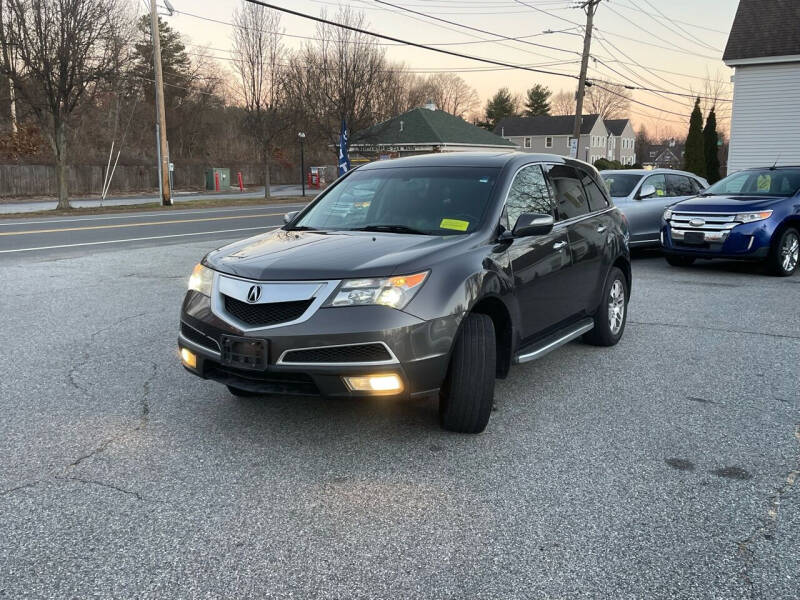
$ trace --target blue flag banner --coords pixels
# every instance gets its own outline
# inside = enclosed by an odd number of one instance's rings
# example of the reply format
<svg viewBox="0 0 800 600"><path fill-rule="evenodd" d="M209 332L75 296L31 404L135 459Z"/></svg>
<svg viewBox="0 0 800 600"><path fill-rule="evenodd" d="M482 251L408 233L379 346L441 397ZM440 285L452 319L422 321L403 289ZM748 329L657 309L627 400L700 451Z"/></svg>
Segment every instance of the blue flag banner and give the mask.
<svg viewBox="0 0 800 600"><path fill-rule="evenodd" d="M343 118L342 122L339 143L338 175L340 176L346 173L350 170L350 162L348 154L348 133L345 121Z"/></svg>

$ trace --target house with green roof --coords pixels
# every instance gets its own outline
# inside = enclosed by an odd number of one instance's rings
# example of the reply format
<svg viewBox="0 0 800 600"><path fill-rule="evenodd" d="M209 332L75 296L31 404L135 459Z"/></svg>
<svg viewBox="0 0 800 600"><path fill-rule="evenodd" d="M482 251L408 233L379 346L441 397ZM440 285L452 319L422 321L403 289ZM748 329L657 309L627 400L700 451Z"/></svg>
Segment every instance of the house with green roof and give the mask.
<svg viewBox="0 0 800 600"><path fill-rule="evenodd" d="M516 149L515 144L495 134L466 122L462 119L437 108L434 104L428 104L422 107L414 109L352 135L349 147L351 161L356 162L440 152L489 151L512 151Z"/></svg>

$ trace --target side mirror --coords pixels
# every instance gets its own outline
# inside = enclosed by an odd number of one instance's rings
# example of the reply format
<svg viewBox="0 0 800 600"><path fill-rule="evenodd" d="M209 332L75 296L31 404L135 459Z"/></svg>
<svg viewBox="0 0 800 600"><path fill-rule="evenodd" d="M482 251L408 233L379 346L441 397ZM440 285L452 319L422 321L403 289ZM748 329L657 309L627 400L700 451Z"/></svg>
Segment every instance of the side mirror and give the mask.
<svg viewBox="0 0 800 600"><path fill-rule="evenodd" d="M289 223L298 215L300 211L291 211L293 212L286 213L283 217L284 224L288 224Z"/></svg>
<svg viewBox="0 0 800 600"><path fill-rule="evenodd" d="M521 237L539 235L546 235L552 231L554 224L554 219L552 215L537 213L522 213L518 218L513 231L514 237Z"/></svg>
<svg viewBox="0 0 800 600"><path fill-rule="evenodd" d="M654 186L650 184L645 184L641 189L639 194L639 198L642 199L648 198L656 195L657 190Z"/></svg>

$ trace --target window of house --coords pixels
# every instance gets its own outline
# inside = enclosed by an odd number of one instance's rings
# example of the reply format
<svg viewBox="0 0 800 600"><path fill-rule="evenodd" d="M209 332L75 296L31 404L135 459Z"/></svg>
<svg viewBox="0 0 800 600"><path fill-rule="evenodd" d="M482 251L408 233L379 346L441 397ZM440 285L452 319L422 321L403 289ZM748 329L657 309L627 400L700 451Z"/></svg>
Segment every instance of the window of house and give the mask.
<svg viewBox="0 0 800 600"><path fill-rule="evenodd" d="M545 147L548 148L552 148L553 146L553 138L551 137L546 137L545 140Z"/></svg>
<svg viewBox="0 0 800 600"><path fill-rule="evenodd" d="M532 141L531 137L525 137L524 140L524 147L527 148L531 148L532 146Z"/></svg>
<svg viewBox="0 0 800 600"><path fill-rule="evenodd" d="M556 217L557 221L563 221L589 213L589 205L582 186L580 176L575 168L565 165L549 165L544 168L555 193L556 203Z"/></svg>
<svg viewBox="0 0 800 600"><path fill-rule="evenodd" d="M509 191L506 203L506 215L510 230L514 227L520 215L524 213L536 213L547 214L555 216L555 206L540 164L525 166L517 173Z"/></svg>
<svg viewBox="0 0 800 600"><path fill-rule="evenodd" d="M650 158L655 158L657 153L654 151L649 152Z"/></svg>

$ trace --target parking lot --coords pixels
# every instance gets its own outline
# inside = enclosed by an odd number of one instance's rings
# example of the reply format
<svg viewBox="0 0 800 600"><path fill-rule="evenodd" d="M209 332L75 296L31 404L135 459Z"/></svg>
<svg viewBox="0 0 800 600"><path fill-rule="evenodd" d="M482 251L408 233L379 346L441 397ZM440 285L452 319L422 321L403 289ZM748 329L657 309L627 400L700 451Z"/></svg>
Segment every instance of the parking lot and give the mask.
<svg viewBox="0 0 800 600"><path fill-rule="evenodd" d="M445 598L796 598L800 584L800 310L800 277L770 278L748 264L702 263L687 269L670 268L653 252L636 256L629 321L622 343L610 349L572 343L539 361L515 368L497 387L495 410L486 433L471 437L439 431L435 401L328 401L312 398L235 399L221 386L184 374L176 355L178 314L189 271L200 257L224 240L183 238L170 245L103 246L64 254L20 253L0 256L2 323L0 334L0 598L307 598L414 597Z"/></svg>

